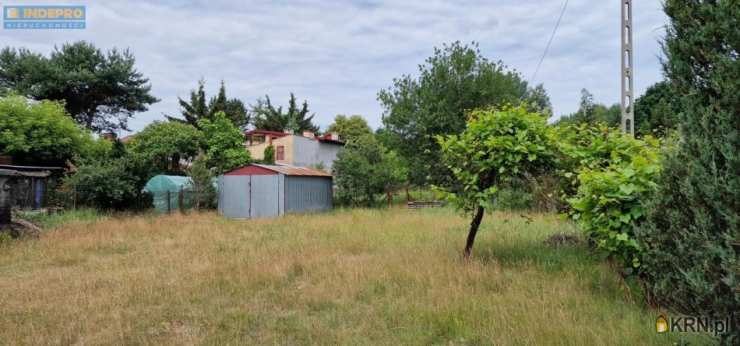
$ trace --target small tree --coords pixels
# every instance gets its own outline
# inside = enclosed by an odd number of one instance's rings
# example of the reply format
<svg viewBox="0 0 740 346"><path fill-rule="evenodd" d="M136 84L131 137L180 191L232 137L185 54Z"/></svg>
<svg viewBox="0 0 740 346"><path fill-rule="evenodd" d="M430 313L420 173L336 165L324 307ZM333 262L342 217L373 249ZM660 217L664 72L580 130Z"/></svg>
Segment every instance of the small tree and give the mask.
<svg viewBox="0 0 740 346"><path fill-rule="evenodd" d="M339 200L354 205L375 205L377 195L384 193L402 183L405 176L405 171L395 153L388 151L383 145L379 143L373 135L364 135L348 143L338 155L333 167Z"/></svg>
<svg viewBox="0 0 740 346"><path fill-rule="evenodd" d="M183 170L181 163L182 160L188 161L192 160L197 153L201 139L201 133L194 127L188 124L176 122L154 122L135 135L130 145L130 151L156 168L156 173L182 174Z"/></svg>
<svg viewBox="0 0 740 346"><path fill-rule="evenodd" d="M211 169L207 167L208 160L207 156L201 151L195 158L190 166L187 170L187 173L191 180L189 183L189 188L194 195L194 206L197 211L203 208L209 208L213 206L213 202L215 198L215 189L213 186L213 181L214 175Z"/></svg>
<svg viewBox="0 0 740 346"><path fill-rule="evenodd" d="M274 164L275 162L275 155L274 146L270 145L264 149L263 160L264 164Z"/></svg>
<svg viewBox="0 0 740 346"><path fill-rule="evenodd" d="M491 206L492 201L501 186L526 175L536 176L552 166L554 159L549 143L545 116L535 113L530 113L524 107L472 111L465 130L459 135L441 136L436 137L441 147L443 163L453 172L452 185L437 188L447 193L448 200L457 208L467 214L473 215L464 251L465 259L470 257L475 238L486 208Z"/></svg>
<svg viewBox="0 0 740 346"><path fill-rule="evenodd" d="M206 152L208 159L208 166L216 169L216 173L220 173L248 164L251 160L249 153L244 146L244 137L240 129L235 126L227 117L224 112L217 112L212 119L200 119L198 123L203 135L203 146Z"/></svg>

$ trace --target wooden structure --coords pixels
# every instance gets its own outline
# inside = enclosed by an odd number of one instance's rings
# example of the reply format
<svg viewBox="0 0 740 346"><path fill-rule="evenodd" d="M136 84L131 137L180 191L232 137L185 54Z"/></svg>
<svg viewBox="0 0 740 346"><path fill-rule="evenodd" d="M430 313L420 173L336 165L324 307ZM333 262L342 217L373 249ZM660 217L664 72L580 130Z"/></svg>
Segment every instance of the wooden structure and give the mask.
<svg viewBox="0 0 740 346"><path fill-rule="evenodd" d="M58 167L32 166L8 165L0 164L0 170L3 170L6 177L5 182L8 193L8 197L10 206L24 209L38 209L43 207L49 178L55 171L62 172L64 168Z"/></svg>
<svg viewBox="0 0 740 346"><path fill-rule="evenodd" d="M436 208L445 206L445 202L443 201L438 201L434 200L436 201L411 201L407 202L407 208L412 209L432 208Z"/></svg>

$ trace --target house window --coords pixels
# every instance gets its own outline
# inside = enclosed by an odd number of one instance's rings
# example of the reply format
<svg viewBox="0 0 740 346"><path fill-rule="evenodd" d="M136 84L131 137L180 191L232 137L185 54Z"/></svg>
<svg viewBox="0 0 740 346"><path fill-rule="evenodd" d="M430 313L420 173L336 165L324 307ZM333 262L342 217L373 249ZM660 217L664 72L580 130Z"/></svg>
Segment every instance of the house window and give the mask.
<svg viewBox="0 0 740 346"><path fill-rule="evenodd" d="M279 161L285 160L284 155L284 146L280 145L282 146L277 146L276 151L276 160Z"/></svg>

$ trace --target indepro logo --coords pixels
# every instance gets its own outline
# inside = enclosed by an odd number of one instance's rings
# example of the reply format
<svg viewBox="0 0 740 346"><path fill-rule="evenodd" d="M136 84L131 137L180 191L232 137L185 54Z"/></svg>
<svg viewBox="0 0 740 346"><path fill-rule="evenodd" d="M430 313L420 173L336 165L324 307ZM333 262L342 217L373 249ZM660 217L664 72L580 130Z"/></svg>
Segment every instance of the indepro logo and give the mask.
<svg viewBox="0 0 740 346"><path fill-rule="evenodd" d="M661 315L656 319L655 326L656 333L680 332L679 333L691 332L694 333L711 333L716 336L730 332L731 324L731 317L721 318L715 318L703 316L688 316L666 317L666 315Z"/></svg>
<svg viewBox="0 0 740 346"><path fill-rule="evenodd" d="M85 6L64 6L42 5L37 6L17 5L9 5L3 7L3 29L85 29L86 11Z"/></svg>

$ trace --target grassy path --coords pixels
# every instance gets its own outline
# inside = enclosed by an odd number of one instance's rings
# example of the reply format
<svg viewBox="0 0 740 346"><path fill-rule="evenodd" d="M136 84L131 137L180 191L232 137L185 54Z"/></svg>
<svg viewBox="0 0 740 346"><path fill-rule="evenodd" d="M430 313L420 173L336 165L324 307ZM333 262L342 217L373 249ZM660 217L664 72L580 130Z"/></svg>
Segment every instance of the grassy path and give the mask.
<svg viewBox="0 0 740 346"><path fill-rule="evenodd" d="M486 216L470 264L460 260L467 222L448 209L415 211L399 210L348 210L319 215L294 215L272 220L230 221L213 214L111 218L90 222L71 222L44 234L41 239L0 245L0 344L463 344L530 344L635 345L676 343L678 335L657 335L653 330L656 313L633 301L619 277L582 247L552 248L542 243L552 233L575 231L553 215L531 215L531 222L515 214L498 213Z"/></svg>

